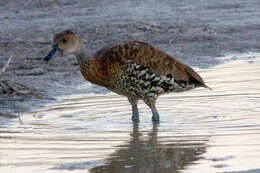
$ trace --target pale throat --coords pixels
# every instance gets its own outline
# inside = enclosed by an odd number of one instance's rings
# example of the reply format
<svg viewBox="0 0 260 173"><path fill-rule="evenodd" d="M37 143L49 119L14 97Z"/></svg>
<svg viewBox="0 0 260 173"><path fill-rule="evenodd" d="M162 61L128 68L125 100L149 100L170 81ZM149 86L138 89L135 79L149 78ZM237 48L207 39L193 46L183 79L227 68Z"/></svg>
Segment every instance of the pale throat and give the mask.
<svg viewBox="0 0 260 173"><path fill-rule="evenodd" d="M93 58L89 53L87 49L82 42L81 44L80 42L80 46L76 52L74 53L76 57L79 64L80 65L84 65L82 64L89 63L87 62Z"/></svg>

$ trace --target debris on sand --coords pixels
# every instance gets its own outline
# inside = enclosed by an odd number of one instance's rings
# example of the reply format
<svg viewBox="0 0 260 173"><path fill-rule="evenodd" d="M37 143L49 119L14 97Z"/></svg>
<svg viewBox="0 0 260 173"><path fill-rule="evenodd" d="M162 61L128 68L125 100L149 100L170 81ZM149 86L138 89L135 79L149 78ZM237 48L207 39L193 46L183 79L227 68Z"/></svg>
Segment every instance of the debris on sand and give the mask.
<svg viewBox="0 0 260 173"><path fill-rule="evenodd" d="M7 68L8 68L11 61L13 57L12 56L10 57L9 58L7 62L3 67L0 72L0 79L1 79Z"/></svg>
<svg viewBox="0 0 260 173"><path fill-rule="evenodd" d="M15 114L8 112L0 112L0 117L8 118L9 119L14 118L18 118L19 116Z"/></svg>
<svg viewBox="0 0 260 173"><path fill-rule="evenodd" d="M32 98L42 99L43 97L43 95L38 92L34 89L26 86L20 83L9 80L3 80L2 77L3 75L6 71L9 66L10 63L12 59L12 55L8 60L7 62L1 70L0 73L0 96L3 96L4 94L11 95L21 95L26 96Z"/></svg>
<svg viewBox="0 0 260 173"><path fill-rule="evenodd" d="M12 59L12 57L10 57L7 62L0 71L0 99L4 102L0 102L0 117L4 117L9 119L11 118L15 118L19 117L12 111L15 111L16 107L12 107L12 102L22 101L28 99L42 99L45 97L40 93L36 90L36 89L28 87L23 84L7 79L3 79L3 76L9 66L10 63ZM7 106L6 110L2 108L5 108L5 104L10 105L8 106ZM10 99L12 100L9 104Z"/></svg>
<svg viewBox="0 0 260 173"><path fill-rule="evenodd" d="M22 84L12 81L4 80L0 80L0 94L17 95L33 98L42 99L43 97L43 95L34 89L26 86Z"/></svg>

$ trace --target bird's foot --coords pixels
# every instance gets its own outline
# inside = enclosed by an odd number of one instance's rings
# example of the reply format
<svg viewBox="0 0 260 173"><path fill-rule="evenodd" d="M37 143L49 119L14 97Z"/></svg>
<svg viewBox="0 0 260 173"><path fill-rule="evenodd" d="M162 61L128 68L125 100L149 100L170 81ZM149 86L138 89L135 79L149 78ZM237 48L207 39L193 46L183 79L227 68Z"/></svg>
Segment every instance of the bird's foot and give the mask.
<svg viewBox="0 0 260 173"><path fill-rule="evenodd" d="M152 122L155 124L159 124L160 123L160 119L158 115L157 116L153 115L152 118Z"/></svg>

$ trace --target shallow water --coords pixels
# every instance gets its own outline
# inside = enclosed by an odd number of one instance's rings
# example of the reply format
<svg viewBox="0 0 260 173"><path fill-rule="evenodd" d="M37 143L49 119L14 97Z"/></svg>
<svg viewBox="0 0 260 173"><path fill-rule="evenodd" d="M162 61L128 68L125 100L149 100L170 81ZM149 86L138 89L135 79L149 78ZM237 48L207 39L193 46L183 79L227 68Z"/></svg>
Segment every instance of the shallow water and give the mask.
<svg viewBox="0 0 260 173"><path fill-rule="evenodd" d="M95 94L75 95L64 97L61 102L49 105L42 110L25 114L21 117L21 121L14 120L5 125L0 125L0 172L86 172L95 173L99 172L108 173L118 172L123 173L159 173L157 172L168 173L176 172L189 173L229 172L233 171L260 172L260 64L260 59L233 61L210 69L198 70L207 83L214 90L198 89L183 93L164 95L158 99L158 109L161 116L161 125L152 125L151 120L151 112L142 102L139 106L141 122L137 125L133 125L131 121L131 110L130 106L125 98L111 93L107 94Z"/></svg>

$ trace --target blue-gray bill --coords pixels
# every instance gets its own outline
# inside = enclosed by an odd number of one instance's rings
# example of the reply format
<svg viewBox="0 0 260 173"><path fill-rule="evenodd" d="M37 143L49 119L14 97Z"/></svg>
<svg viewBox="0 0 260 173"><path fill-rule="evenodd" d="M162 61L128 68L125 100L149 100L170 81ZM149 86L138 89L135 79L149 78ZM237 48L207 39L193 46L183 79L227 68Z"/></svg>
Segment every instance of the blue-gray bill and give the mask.
<svg viewBox="0 0 260 173"><path fill-rule="evenodd" d="M48 61L55 56L58 50L58 47L55 45L53 45L52 49L48 54L45 58L44 56L44 61Z"/></svg>

